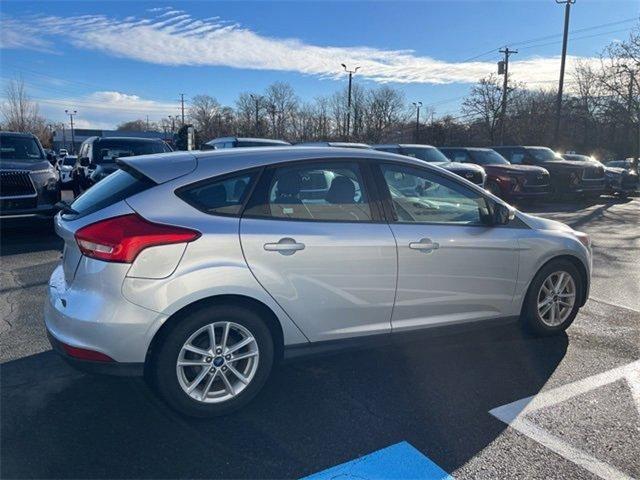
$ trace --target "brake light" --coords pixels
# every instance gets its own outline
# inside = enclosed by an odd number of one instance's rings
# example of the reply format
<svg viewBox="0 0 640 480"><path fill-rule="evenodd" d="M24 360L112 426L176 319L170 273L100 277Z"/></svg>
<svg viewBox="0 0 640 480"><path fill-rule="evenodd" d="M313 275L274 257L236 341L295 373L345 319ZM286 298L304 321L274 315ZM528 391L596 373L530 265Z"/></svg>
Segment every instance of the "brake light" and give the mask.
<svg viewBox="0 0 640 480"><path fill-rule="evenodd" d="M194 241L201 236L200 232L186 228L150 222L136 214L129 214L103 220L86 226L78 230L75 235L76 241L83 255L108 262L132 263L140 252L149 247Z"/></svg>

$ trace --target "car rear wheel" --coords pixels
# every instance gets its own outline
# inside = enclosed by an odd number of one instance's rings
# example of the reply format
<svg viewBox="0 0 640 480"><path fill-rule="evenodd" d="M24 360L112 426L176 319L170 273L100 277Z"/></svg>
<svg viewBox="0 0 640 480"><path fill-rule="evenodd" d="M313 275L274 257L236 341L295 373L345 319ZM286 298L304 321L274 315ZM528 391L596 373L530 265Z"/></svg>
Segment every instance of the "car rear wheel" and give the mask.
<svg viewBox="0 0 640 480"><path fill-rule="evenodd" d="M199 310L180 320L165 337L153 362L152 371L157 388L162 397L175 409L189 416L206 417L228 414L242 407L255 397L266 381L272 368L274 353L273 342L269 329L259 316L251 310L236 306L216 305Z"/></svg>
<svg viewBox="0 0 640 480"><path fill-rule="evenodd" d="M529 288L523 309L522 319L528 330L539 335L551 335L559 333L567 329L575 318L579 309L579 302L584 287L577 268L570 262L565 260L556 260L548 263L536 274Z"/></svg>

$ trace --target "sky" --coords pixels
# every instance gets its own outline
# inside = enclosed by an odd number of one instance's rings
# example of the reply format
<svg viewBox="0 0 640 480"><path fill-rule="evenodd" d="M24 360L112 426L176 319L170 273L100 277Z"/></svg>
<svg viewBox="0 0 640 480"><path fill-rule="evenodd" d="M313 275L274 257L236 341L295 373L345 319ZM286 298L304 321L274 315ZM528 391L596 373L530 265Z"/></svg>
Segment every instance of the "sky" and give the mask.
<svg viewBox="0 0 640 480"><path fill-rule="evenodd" d="M75 123L82 128L111 128L124 121L147 117L153 122L169 114L178 114L180 93L188 100L198 94L210 94L223 104L232 105L240 92L261 92L271 83L282 80L291 84L303 102L345 88L346 76L339 64L346 63L349 68L360 67L353 80L369 88L385 84L402 90L408 102L421 101L438 115L459 113L462 98L479 79L496 71L496 62L502 58L498 50L506 45L519 51L511 57L510 71L515 79L532 87L554 88L558 82L564 9L553 0L516 1L300 1L197 1L146 2L132 1L52 1L42 2L1 0L0 5L0 78L3 92L7 82L21 76L31 97L38 101L41 113L53 122L65 121L64 109L78 110ZM640 2L636 0L578 0L571 10L568 73L577 59L594 63L605 45L627 38L631 29L639 24Z"/></svg>

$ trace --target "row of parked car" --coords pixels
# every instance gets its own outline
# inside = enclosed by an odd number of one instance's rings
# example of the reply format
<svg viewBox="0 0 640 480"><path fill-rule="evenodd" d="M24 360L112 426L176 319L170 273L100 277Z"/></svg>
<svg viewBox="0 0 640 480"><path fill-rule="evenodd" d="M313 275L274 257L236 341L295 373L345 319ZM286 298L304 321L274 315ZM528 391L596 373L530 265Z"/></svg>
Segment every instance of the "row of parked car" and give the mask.
<svg viewBox="0 0 640 480"><path fill-rule="evenodd" d="M385 144L371 145L347 142L306 142L297 146L318 146L372 149L412 157L444 168L510 202L517 202L530 199L572 196L598 197L602 194L616 194L624 196L637 191L639 187L638 173L630 160L614 161L604 165L591 157L573 153L561 155L546 147L519 146L498 146L489 148L437 147L415 144ZM62 148L58 154L44 150L34 135L22 133L0 132L0 157L1 217L50 216L58 210L62 189L71 189L76 196L118 169L116 159L124 157L169 152L172 148L160 139L121 137L91 137L83 142L77 155L70 155ZM285 146L291 144L281 140L254 138L222 137L210 141L202 146L202 150L245 147Z"/></svg>
<svg viewBox="0 0 640 480"><path fill-rule="evenodd" d="M172 150L164 141L157 139L118 137L91 137L83 142L77 155L70 155L66 149L61 149L57 154L51 150L44 150L36 136L29 133L0 132L0 218L41 217L50 217L60 210L61 190L66 189L73 190L76 196L118 169L116 159L123 157L168 152Z"/></svg>
<svg viewBox="0 0 640 480"><path fill-rule="evenodd" d="M637 191L639 187L638 173L634 168L631 160L611 161L605 165L590 156L571 153L561 155L546 147L536 146L496 146L487 148L455 147L437 147L415 144L384 144L372 145L348 142L307 142L296 145L305 146L321 146L372 149L413 157L442 167L486 189L496 196L512 202L543 198L578 197L596 198L603 194L614 194L625 196ZM265 146L281 146L290 144L280 140L249 138L221 137L208 142L203 148L211 149Z"/></svg>

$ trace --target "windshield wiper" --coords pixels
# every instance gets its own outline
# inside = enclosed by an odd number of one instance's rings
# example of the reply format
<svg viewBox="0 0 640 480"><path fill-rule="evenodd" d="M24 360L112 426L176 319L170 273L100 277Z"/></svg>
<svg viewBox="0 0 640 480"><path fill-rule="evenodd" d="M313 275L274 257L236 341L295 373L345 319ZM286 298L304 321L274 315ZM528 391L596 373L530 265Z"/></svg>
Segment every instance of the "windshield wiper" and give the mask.
<svg viewBox="0 0 640 480"><path fill-rule="evenodd" d="M64 214L78 215L79 213L70 206L70 204L65 201L60 201L55 204L56 209L57 208Z"/></svg>

